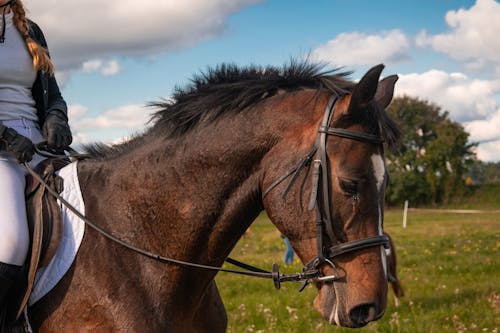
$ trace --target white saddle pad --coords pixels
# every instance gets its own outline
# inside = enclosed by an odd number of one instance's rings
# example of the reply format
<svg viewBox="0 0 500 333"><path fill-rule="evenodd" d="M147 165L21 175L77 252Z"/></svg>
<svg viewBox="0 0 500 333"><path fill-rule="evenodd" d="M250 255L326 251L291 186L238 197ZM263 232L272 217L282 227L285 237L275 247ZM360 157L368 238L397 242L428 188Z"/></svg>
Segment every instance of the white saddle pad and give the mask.
<svg viewBox="0 0 500 333"><path fill-rule="evenodd" d="M71 266L75 258L82 241L84 235L85 223L58 201L61 207L63 224L62 229L62 237L61 242L53 258L47 266L38 270L35 279L33 290L29 300L29 305L32 305L54 288ZM79 211L84 214L85 210L84 204L77 175L77 161L61 169L57 174L64 179L64 189L61 196Z"/></svg>

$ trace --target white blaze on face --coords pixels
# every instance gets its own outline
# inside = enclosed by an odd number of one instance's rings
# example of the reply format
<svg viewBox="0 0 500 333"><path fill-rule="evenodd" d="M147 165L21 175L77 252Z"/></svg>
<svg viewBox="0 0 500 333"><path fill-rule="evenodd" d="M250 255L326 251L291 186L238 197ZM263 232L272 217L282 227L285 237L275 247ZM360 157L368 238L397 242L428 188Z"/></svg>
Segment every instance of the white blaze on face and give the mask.
<svg viewBox="0 0 500 333"><path fill-rule="evenodd" d="M384 181L385 173L385 164L383 159L381 155L377 154L373 154L371 157L374 173L374 177L376 180L376 185L380 196L381 194L382 186ZM382 220L383 216L382 215L382 209L380 205L380 201L379 199L378 210L378 223L379 235L383 235ZM385 251L383 247L381 247L381 254L383 270L387 275L387 266L386 255Z"/></svg>
<svg viewBox="0 0 500 333"><path fill-rule="evenodd" d="M380 193L380 191L384 180L385 172L385 164L383 159L380 154L375 154L371 156L372 164L373 164L374 176L376 180L377 184L377 188Z"/></svg>

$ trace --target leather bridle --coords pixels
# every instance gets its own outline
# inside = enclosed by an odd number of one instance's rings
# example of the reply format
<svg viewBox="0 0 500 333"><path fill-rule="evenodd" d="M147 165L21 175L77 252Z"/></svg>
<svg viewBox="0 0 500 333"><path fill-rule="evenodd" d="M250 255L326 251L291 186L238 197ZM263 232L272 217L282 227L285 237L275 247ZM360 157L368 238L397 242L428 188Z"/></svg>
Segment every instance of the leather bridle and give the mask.
<svg viewBox="0 0 500 333"><path fill-rule="evenodd" d="M352 130L330 127L336 104L341 96L335 95L330 98L326 107L323 118L318 130L318 134L314 146L306 156L301 160L297 166L271 184L263 194L263 198L272 190L291 175L292 177L282 193L283 199L303 169L312 165L312 183L311 194L308 207L309 211L315 210L316 219L315 220L317 247L317 255L304 266L303 271L318 275L315 280L324 281L331 281L339 279L333 259L343 254L371 247L380 246L388 247L389 241L388 237L384 235L378 235L342 243L337 243L339 238L335 234L332 216L330 209L332 197L330 193L328 156L326 149L328 135L335 136L377 145L383 144L384 139L379 136ZM334 274L327 276L320 276L320 267L326 263L333 268ZM325 249L325 233L334 245Z"/></svg>
<svg viewBox="0 0 500 333"><path fill-rule="evenodd" d="M227 262L244 269L244 271L194 263L166 257L146 251L122 240L96 225L63 198L43 181L38 174L31 169L27 163L23 163L29 173L46 188L49 193L55 197L64 205L89 226L105 237L136 253L161 262L209 270L226 272L249 276L273 279L276 288L280 289L280 283L290 281L303 282L301 290L310 282L323 282L337 280L341 278L338 274L333 259L344 254L371 247L380 246L388 247L389 241L388 237L384 235L379 235L342 243L338 243L334 232L332 216L330 209L330 199L328 176L329 172L328 157L326 151L327 139L329 135L341 137L373 144L381 144L385 141L378 136L351 130L329 127L339 96L332 96L327 105L314 147L300 162L297 166L275 181L263 193L263 198L285 180L291 176L290 180L282 194L283 199L296 180L303 169L313 166L311 195L308 210L316 210L317 255L305 265L302 272L293 274L281 274L277 264L273 264L271 272L252 266L230 258L226 258ZM43 142L36 147L37 154L51 159L67 159L68 155L58 155L47 151ZM325 264L331 266L336 274L324 276L320 273L320 268ZM88 157L84 154L78 154L68 146L69 157L80 159ZM325 233L335 245L325 249L324 237Z"/></svg>

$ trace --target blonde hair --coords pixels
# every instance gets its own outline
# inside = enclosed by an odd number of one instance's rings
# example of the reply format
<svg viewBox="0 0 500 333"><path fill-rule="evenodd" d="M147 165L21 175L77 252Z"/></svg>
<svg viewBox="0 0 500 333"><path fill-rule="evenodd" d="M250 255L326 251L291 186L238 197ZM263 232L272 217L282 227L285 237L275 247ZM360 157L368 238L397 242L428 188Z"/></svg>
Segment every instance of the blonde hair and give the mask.
<svg viewBox="0 0 500 333"><path fill-rule="evenodd" d="M15 4L11 6L11 10L13 10L14 14L13 20L14 24L21 35L24 39L29 52L32 56L34 69L37 71L42 70L52 75L54 74L54 66L48 54L48 50L37 43L29 36L29 31L28 22L26 18L26 13L23 5L21 0L16 0Z"/></svg>

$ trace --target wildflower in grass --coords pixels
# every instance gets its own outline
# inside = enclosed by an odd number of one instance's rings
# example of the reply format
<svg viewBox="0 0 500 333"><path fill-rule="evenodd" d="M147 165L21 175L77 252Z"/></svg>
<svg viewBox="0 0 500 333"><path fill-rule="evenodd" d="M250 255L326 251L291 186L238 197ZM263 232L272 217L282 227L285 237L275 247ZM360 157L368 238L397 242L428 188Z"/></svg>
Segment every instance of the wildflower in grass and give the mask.
<svg viewBox="0 0 500 333"><path fill-rule="evenodd" d="M485 327L486 328L482 328L481 332L488 333L498 333L498 328L494 328L492 329Z"/></svg>
<svg viewBox="0 0 500 333"><path fill-rule="evenodd" d="M391 318L389 322L392 325L390 326L394 325L398 327L399 325L399 314L398 312L394 312L391 314Z"/></svg>
<svg viewBox="0 0 500 333"><path fill-rule="evenodd" d="M268 308L265 308L263 311L268 327L271 328L275 327L277 322L277 318L274 316L273 315L272 310Z"/></svg>
<svg viewBox="0 0 500 333"><path fill-rule="evenodd" d="M455 314L452 318L453 324L455 328L456 330L457 328L457 333L462 333L466 331L467 331L467 329L466 325L462 322L461 322L459 317L456 315Z"/></svg>
<svg viewBox="0 0 500 333"><path fill-rule="evenodd" d="M494 291L488 297L488 301L495 311L496 310L500 310L500 294Z"/></svg>
<svg viewBox="0 0 500 333"><path fill-rule="evenodd" d="M240 314L242 318L245 317L246 312L246 308L245 304L241 304L238 307L239 312L240 310Z"/></svg>
<svg viewBox="0 0 500 333"><path fill-rule="evenodd" d="M256 326L252 324L250 325L246 328L245 332L254 332L255 327Z"/></svg>
<svg viewBox="0 0 500 333"><path fill-rule="evenodd" d="M295 308L289 307L291 306L286 306L286 308L290 316L290 319L294 321L298 320L297 309Z"/></svg>

